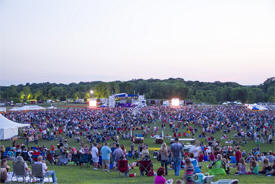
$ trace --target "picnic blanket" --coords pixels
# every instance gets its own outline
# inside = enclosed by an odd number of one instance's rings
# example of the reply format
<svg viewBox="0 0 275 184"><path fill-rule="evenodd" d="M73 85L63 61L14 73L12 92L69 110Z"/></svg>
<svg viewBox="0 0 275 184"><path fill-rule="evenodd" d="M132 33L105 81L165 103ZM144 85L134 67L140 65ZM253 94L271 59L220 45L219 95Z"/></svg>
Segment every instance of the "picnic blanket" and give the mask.
<svg viewBox="0 0 275 184"><path fill-rule="evenodd" d="M11 177L13 176L13 172L8 172L8 177L6 182L17 182L17 178L15 177ZM29 183L35 183L39 181L39 179L31 180L33 179L29 176L28 175L25 179L26 182ZM53 183L52 178L50 177L45 177L44 179L44 183ZM23 178L22 177L18 177L18 182L23 182Z"/></svg>

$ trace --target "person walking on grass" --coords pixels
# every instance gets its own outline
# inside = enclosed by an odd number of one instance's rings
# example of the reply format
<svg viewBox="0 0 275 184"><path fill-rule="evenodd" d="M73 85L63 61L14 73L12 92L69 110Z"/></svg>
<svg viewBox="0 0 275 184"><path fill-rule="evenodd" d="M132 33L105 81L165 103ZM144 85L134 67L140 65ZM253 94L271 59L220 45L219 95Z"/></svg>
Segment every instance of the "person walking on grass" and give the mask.
<svg viewBox="0 0 275 184"><path fill-rule="evenodd" d="M171 146L170 150L171 150L172 157L174 162L174 168L175 176L179 176L180 169L181 165L181 161L183 148L183 145L181 143L180 144L178 139L176 136L175 141Z"/></svg>
<svg viewBox="0 0 275 184"><path fill-rule="evenodd" d="M102 170L105 171L109 172L110 164L111 154L112 152L109 146L108 145L107 141L104 146L101 148L102 162Z"/></svg>

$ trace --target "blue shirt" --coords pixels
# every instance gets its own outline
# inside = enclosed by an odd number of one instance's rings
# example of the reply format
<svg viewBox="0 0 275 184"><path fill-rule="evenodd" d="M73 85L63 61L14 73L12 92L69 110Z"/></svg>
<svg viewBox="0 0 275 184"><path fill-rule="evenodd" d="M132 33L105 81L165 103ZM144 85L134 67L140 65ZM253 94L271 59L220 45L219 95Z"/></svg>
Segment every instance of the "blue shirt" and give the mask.
<svg viewBox="0 0 275 184"><path fill-rule="evenodd" d="M110 154L112 153L111 149L107 146L104 146L101 148L102 160L110 160Z"/></svg>
<svg viewBox="0 0 275 184"><path fill-rule="evenodd" d="M173 143L171 146L171 151L173 154L173 158L181 158L182 151L183 147L181 143Z"/></svg>

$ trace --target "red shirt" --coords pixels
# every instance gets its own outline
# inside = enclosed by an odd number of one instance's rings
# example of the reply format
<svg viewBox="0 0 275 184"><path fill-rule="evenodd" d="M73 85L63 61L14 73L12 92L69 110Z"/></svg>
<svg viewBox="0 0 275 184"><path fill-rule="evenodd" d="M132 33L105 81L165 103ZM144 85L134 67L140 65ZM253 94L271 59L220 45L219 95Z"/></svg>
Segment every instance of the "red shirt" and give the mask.
<svg viewBox="0 0 275 184"><path fill-rule="evenodd" d="M242 156L242 154L240 150L239 149L236 153L236 160L239 162Z"/></svg>

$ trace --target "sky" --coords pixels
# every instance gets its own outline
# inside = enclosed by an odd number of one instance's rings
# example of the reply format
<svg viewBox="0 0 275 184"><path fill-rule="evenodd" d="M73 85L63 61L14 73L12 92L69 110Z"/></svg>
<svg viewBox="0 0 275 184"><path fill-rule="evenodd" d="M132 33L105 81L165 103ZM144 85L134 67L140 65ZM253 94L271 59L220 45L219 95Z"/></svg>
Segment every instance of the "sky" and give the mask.
<svg viewBox="0 0 275 184"><path fill-rule="evenodd" d="M0 0L0 85L6 85L44 82L67 83L85 81L106 81L156 78L160 79L171 78L182 78L186 80L237 82L244 85L261 84L268 78L275 76L275 0L269 0L132 0Z"/></svg>

